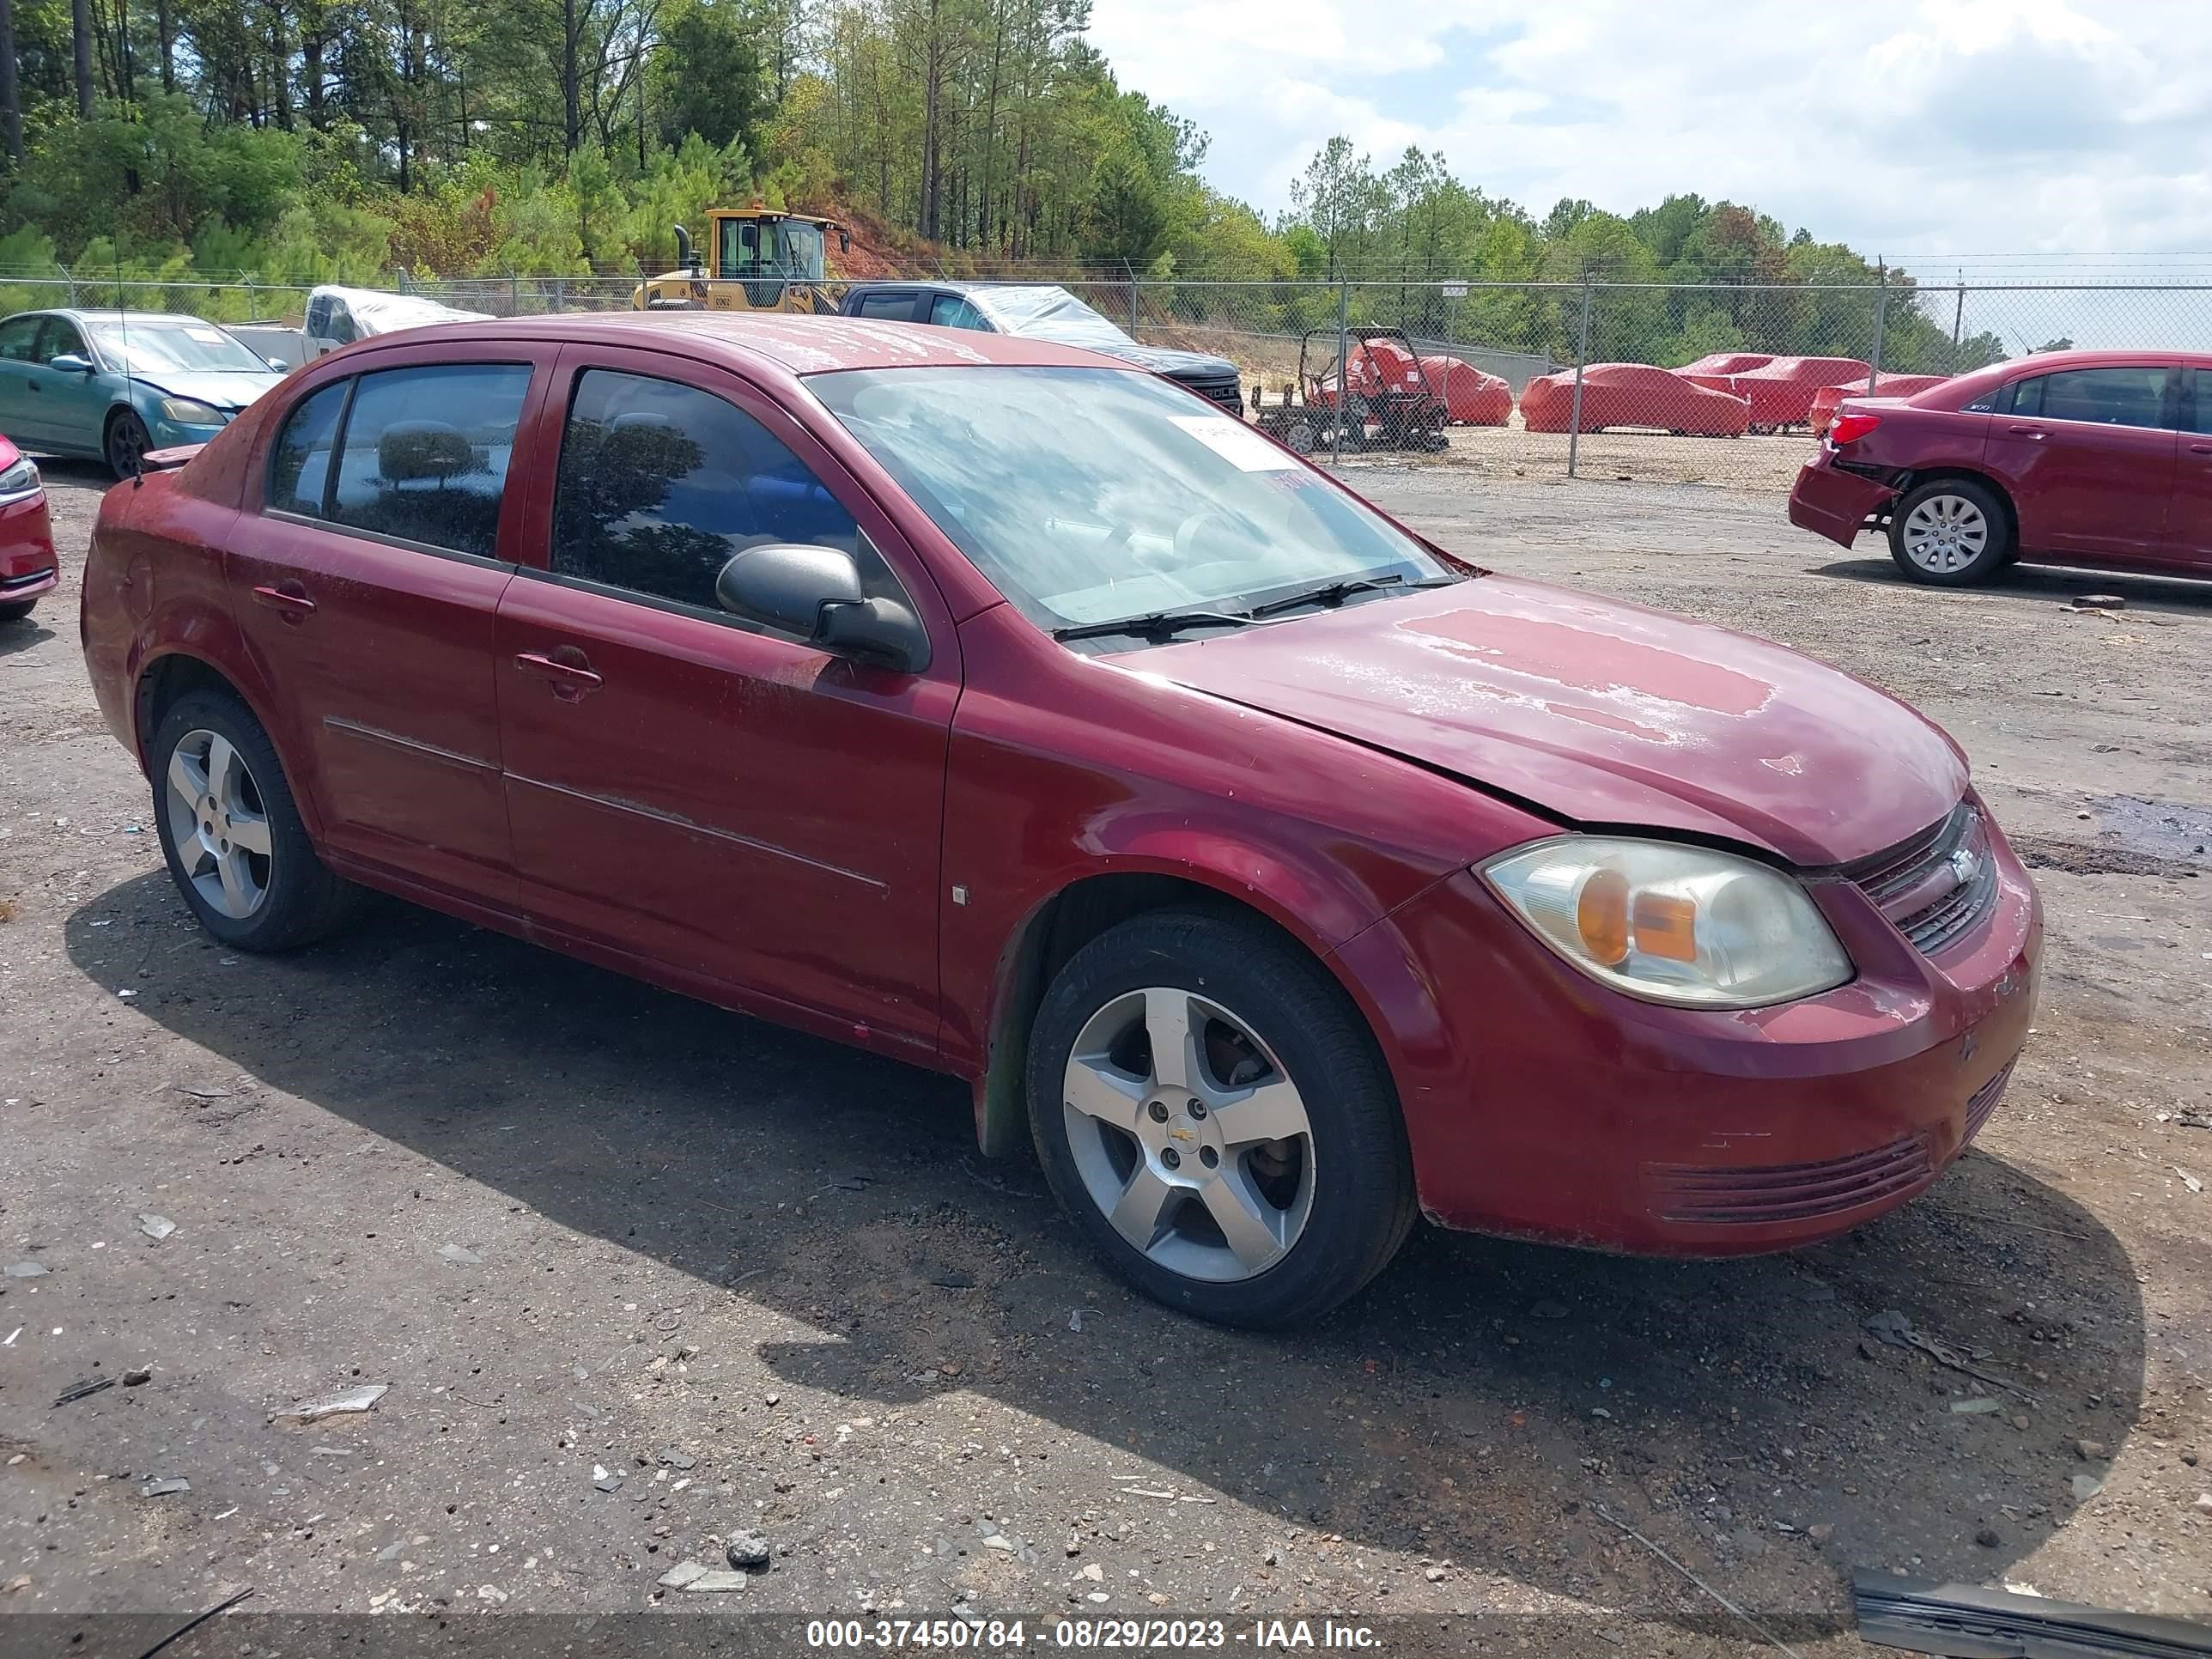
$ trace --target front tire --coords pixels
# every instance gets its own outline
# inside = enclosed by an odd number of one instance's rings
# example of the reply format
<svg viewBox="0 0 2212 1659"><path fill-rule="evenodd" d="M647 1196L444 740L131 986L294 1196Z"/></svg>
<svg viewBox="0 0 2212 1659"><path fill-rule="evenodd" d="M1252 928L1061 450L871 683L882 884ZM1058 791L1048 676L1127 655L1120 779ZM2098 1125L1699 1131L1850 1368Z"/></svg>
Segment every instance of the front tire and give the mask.
<svg viewBox="0 0 2212 1659"><path fill-rule="evenodd" d="M22 621L31 616L37 604L35 599L0 603L0 624Z"/></svg>
<svg viewBox="0 0 2212 1659"><path fill-rule="evenodd" d="M251 952L280 951L307 944L331 933L349 916L357 890L329 871L314 850L274 748L259 723L234 695L206 689L186 694L163 716L152 744L154 809L159 837L173 879L198 922L225 945Z"/></svg>
<svg viewBox="0 0 2212 1659"><path fill-rule="evenodd" d="M1032 1031L1027 1084L1032 1130L1046 1177L1069 1217L1114 1273L1168 1306L1222 1324L1269 1328L1307 1324L1354 1294L1383 1268L1402 1243L1417 1212L1410 1158L1395 1091L1357 1007L1312 957L1257 923L1206 911L1176 910L1144 915L1112 928L1076 953L1050 986Z"/></svg>
<svg viewBox="0 0 2212 1659"><path fill-rule="evenodd" d="M118 481L136 477L143 469L143 458L150 446L150 437L143 422L135 411L125 408L109 420L104 444L106 463Z"/></svg>
<svg viewBox="0 0 2212 1659"><path fill-rule="evenodd" d="M1996 491L1972 479L1940 478L1923 483L1906 493L1893 507L1888 534L1893 562L1909 580L1929 585L1960 587L1986 579L2010 560L2013 539L2009 517Z"/></svg>

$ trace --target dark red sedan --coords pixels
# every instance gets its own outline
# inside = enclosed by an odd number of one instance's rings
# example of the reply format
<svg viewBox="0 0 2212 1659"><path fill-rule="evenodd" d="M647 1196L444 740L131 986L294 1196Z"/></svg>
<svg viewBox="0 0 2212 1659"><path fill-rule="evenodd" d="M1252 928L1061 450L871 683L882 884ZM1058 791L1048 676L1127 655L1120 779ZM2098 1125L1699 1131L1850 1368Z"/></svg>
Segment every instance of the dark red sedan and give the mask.
<svg viewBox="0 0 2212 1659"><path fill-rule="evenodd" d="M1865 1221L1927 1188L1994 1109L2032 1017L2038 899L1942 732L1876 690L1772 644L1465 565L1235 418L1131 365L1021 339L830 318L629 313L429 328L343 350L294 375L182 465L106 497L84 584L88 665L108 720L149 774L161 839L187 907L226 945L273 951L322 936L374 887L714 1001L969 1079L988 1151L1032 1143L1068 1212L1114 1267L1146 1291L1207 1318L1277 1326L1310 1318L1366 1283L1423 1213L1448 1224L1626 1250L1723 1255L1800 1244Z"/></svg>
<svg viewBox="0 0 2212 1659"><path fill-rule="evenodd" d="M58 584L58 567L52 538L45 489L37 466L5 437L0 435L0 623L27 618L40 598Z"/></svg>
<svg viewBox="0 0 2212 1659"><path fill-rule="evenodd" d="M1789 502L1790 521L1849 547L1862 529L1885 529L1894 561L1908 578L1954 586L1982 580L2013 559L2199 576L2212 574L2212 355L2076 350L2041 354L1983 368L1905 398L1854 398L1841 403L1818 452L1802 469Z"/></svg>

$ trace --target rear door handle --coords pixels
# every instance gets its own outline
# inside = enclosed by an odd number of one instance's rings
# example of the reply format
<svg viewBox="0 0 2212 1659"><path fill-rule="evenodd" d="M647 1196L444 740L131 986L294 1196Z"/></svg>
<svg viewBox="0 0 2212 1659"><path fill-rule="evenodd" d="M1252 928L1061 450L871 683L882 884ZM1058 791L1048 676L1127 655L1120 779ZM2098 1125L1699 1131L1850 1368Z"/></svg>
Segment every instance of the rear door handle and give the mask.
<svg viewBox="0 0 2212 1659"><path fill-rule="evenodd" d="M2045 429L2034 426L2021 424L2015 424L2008 427L2008 432L2013 434L2031 437L2040 441L2047 435Z"/></svg>
<svg viewBox="0 0 2212 1659"><path fill-rule="evenodd" d="M551 683L556 695L573 702L603 684L603 678L586 665L560 660L548 654L524 652L514 659L516 668Z"/></svg>
<svg viewBox="0 0 2212 1659"><path fill-rule="evenodd" d="M315 603L307 596L302 586L296 581L288 580L278 584L260 586L252 590L253 599L258 605L278 612L289 622L299 622L316 611Z"/></svg>
<svg viewBox="0 0 2212 1659"><path fill-rule="evenodd" d="M2191 453L2204 455L2212 455L2212 444L2203 443L2193 443L2189 447Z"/></svg>

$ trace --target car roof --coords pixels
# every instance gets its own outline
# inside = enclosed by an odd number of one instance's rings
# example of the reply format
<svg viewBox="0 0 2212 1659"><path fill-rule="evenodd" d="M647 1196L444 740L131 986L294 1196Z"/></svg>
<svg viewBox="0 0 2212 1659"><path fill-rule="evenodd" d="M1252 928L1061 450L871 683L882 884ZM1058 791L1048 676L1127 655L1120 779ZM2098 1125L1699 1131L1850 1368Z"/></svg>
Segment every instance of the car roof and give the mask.
<svg viewBox="0 0 2212 1659"><path fill-rule="evenodd" d="M120 321L126 324L146 325L190 324L219 328L225 325L190 313L135 310L128 311L94 307L52 308L40 314L60 316L76 321Z"/></svg>
<svg viewBox="0 0 2212 1659"><path fill-rule="evenodd" d="M1024 337L840 316L769 313L718 313L673 310L567 314L427 326L380 338L410 346L441 342L479 343L489 333L507 337L652 347L700 358L771 365L799 376L845 370L912 367L1000 365L1130 368L1129 363L1106 355Z"/></svg>

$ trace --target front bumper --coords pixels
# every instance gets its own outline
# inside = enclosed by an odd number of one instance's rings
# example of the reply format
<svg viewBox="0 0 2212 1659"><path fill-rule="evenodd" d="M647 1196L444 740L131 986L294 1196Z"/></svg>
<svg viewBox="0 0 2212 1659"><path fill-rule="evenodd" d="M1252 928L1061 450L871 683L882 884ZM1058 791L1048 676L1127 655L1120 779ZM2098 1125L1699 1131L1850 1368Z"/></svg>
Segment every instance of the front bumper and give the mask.
<svg viewBox="0 0 2212 1659"><path fill-rule="evenodd" d="M58 582L58 569L43 490L0 504L0 603L16 605L51 591Z"/></svg>
<svg viewBox="0 0 2212 1659"><path fill-rule="evenodd" d="M1998 888L1983 919L1931 957L1916 951L1856 885L1838 879L1808 884L1860 972L1836 991L1770 1008L1727 1012L1669 1008L1626 998L1589 980L1547 950L1471 875L1455 875L1336 953L1382 1031L1406 1113L1423 1212L1449 1226L1645 1255L1730 1255L1791 1248L1844 1231L1905 1202L1931 1184L1994 1112L2033 1017L2040 908L2031 882L1991 825Z"/></svg>
<svg viewBox="0 0 2212 1659"><path fill-rule="evenodd" d="M1788 502L1788 516L1792 525L1812 531L1848 548L1871 516L1900 493L1886 481L1838 468L1826 447L1802 465Z"/></svg>

